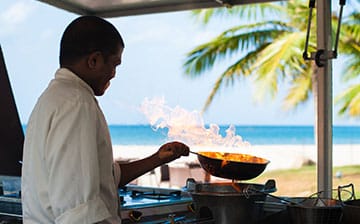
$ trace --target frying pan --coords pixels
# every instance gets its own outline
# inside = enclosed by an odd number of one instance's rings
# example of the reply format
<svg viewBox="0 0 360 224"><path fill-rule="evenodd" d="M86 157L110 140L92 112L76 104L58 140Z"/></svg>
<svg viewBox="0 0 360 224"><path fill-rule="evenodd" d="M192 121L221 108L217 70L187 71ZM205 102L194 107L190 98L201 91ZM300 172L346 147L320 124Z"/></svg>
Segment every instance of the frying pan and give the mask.
<svg viewBox="0 0 360 224"><path fill-rule="evenodd" d="M256 177L262 173L265 169L267 165L270 161L263 158L258 157L246 154L235 153L211 152L190 152L196 154L201 166L205 171L214 176L235 180L248 180Z"/></svg>

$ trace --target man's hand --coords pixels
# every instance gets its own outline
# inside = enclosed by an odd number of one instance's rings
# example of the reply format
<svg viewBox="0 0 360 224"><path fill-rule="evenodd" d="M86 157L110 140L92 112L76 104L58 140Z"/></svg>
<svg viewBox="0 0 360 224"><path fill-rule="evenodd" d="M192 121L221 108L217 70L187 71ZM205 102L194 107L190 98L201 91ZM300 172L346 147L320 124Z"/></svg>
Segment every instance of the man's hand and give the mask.
<svg viewBox="0 0 360 224"><path fill-rule="evenodd" d="M170 142L161 146L157 152L146 158L135 161L120 164L121 173L119 187L123 187L124 186L133 180L146 173L154 169L159 166L172 161L182 156L189 156L189 147L181 142Z"/></svg>
<svg viewBox="0 0 360 224"><path fill-rule="evenodd" d="M188 156L189 154L189 150L190 150L188 146L180 142L170 142L161 146L157 153L159 158L163 163L167 163L172 161L182 156Z"/></svg>

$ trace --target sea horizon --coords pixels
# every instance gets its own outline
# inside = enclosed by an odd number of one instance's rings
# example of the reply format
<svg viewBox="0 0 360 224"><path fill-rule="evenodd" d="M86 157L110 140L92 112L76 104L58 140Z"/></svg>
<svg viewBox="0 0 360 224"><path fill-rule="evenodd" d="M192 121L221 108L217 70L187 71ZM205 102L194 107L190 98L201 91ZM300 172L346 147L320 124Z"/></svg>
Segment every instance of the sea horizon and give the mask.
<svg viewBox="0 0 360 224"><path fill-rule="evenodd" d="M247 142L251 145L310 145L315 144L314 125L256 125L233 125L235 128L235 135L241 137L244 142ZM113 145L159 145L168 141L175 140L168 137L168 128L164 128L156 129L149 124L110 124L108 125ZM333 127L333 144L360 144L360 126L348 125L337 125ZM226 131L231 125L223 124L221 125L217 125L219 128L219 135L225 138ZM210 124L206 124L204 129L209 129ZM26 129L26 125L22 124L23 128L25 134Z"/></svg>
<svg viewBox="0 0 360 224"><path fill-rule="evenodd" d="M308 125L234 125L236 131L235 134L251 145L311 145L315 144L314 126ZM168 138L168 129L166 128L156 130L148 124L134 125L117 125L111 124L109 127L113 145L158 145L174 139ZM360 126L338 125L340 126L333 126L333 144L360 144ZM225 139L226 131L231 125L218 125L219 129L219 134ZM210 125L208 123L204 128L208 129Z"/></svg>

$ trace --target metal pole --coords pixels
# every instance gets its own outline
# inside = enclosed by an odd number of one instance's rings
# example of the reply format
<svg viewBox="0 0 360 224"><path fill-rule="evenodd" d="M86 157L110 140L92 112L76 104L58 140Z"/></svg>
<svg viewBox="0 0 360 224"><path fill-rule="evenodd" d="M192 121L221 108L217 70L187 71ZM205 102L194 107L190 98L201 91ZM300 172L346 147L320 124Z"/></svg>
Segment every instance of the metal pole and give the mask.
<svg viewBox="0 0 360 224"><path fill-rule="evenodd" d="M332 118L332 60L328 58L328 54L331 50L331 0L318 0L316 5L317 13L317 49L323 50L323 54L319 57L323 59L324 65L317 68L317 91L316 114L316 127L317 137L316 142L318 153L317 173L318 175L318 192L323 192L322 196L329 198L333 197L332 196Z"/></svg>

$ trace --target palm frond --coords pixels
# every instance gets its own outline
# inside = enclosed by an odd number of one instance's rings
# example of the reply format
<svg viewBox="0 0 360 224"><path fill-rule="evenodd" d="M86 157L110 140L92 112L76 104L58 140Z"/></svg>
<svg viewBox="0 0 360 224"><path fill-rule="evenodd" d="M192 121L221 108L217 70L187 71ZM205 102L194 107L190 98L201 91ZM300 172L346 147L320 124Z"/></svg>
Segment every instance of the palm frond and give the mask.
<svg viewBox="0 0 360 224"><path fill-rule="evenodd" d="M251 21L262 19L267 16L272 15L275 17L283 14L284 8L278 3L260 3L256 4L248 4L239 6L235 6L230 8L222 7L218 8L206 9L192 10L192 16L197 20L204 24L208 24L211 20L221 18L227 18L231 17L238 18L242 20Z"/></svg>
<svg viewBox="0 0 360 224"><path fill-rule="evenodd" d="M296 28L299 30L306 30L307 28L307 22L309 14L309 10L308 1L300 0L290 0L287 5L286 12L286 13L289 18L287 22L289 26ZM312 17L313 24L315 24L316 18L316 10L315 8ZM305 17L306 18L306 22L304 22ZM315 29L315 26L311 27Z"/></svg>
<svg viewBox="0 0 360 224"><path fill-rule="evenodd" d="M221 33L220 35L209 42L199 46L187 54L187 58L183 66L187 75L196 76L212 67L215 62L232 56L236 53L244 51L248 51L252 48L257 48L270 41L275 37L282 34L285 30L289 29L285 25L280 22L273 21L269 23L256 23L261 27L265 27L266 29L253 30L256 24L245 25L234 27ZM275 29L272 27L278 27Z"/></svg>
<svg viewBox="0 0 360 224"><path fill-rule="evenodd" d="M251 74L251 72L250 68L252 64L256 59L259 51L267 46L265 45L261 48L259 48L252 52L250 52L244 57L237 61L226 69L220 76L216 81L211 92L207 98L205 104L202 111L206 111L212 102L215 96L223 86L226 86L233 85L235 77L241 77L241 76L245 77Z"/></svg>
<svg viewBox="0 0 360 224"><path fill-rule="evenodd" d="M282 105L283 109L288 110L292 109L298 106L302 103L309 99L312 88L312 76L313 72L310 68L312 66L308 66L306 71L304 71L301 75L297 76L293 79L291 83L291 87L290 87L286 97L285 98Z"/></svg>
<svg viewBox="0 0 360 224"><path fill-rule="evenodd" d="M358 78L360 73L360 53L357 54L349 55L345 57L346 64L342 66L344 66L344 71L342 74L342 81L348 82L349 81Z"/></svg>
<svg viewBox="0 0 360 224"><path fill-rule="evenodd" d="M340 105L339 114L342 115L348 114L350 116L359 116L360 114L360 84L356 84L351 86L344 91L335 98L335 103Z"/></svg>
<svg viewBox="0 0 360 224"><path fill-rule="evenodd" d="M341 28L340 45L339 44L340 52L347 56L345 58L346 62L343 75L342 76L342 81L348 81L359 77L360 71L360 25L359 27L360 21L360 13L354 13L349 17L347 18Z"/></svg>
<svg viewBox="0 0 360 224"><path fill-rule="evenodd" d="M279 77L282 77L282 74L292 74L292 76L303 73L304 71L304 66L302 66L299 60L302 54L301 47L303 43L306 34L303 32L296 32L294 33L284 33L283 35L276 39L263 50L260 53L257 59L252 68L256 73L256 84L259 90L256 95L257 100L261 100L264 96L269 95L273 98L276 94L278 89L278 85ZM292 72L286 72L287 70Z"/></svg>
<svg viewBox="0 0 360 224"><path fill-rule="evenodd" d="M243 76L245 77L251 75L253 71L252 67L254 63L257 59L260 52L270 44L268 43L263 44L263 45L248 53L233 64L227 68L225 72L223 73L225 78L226 77Z"/></svg>

